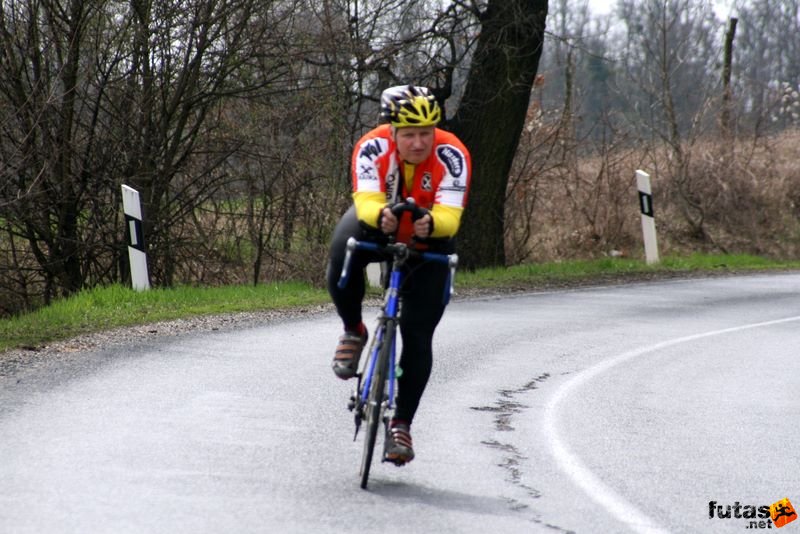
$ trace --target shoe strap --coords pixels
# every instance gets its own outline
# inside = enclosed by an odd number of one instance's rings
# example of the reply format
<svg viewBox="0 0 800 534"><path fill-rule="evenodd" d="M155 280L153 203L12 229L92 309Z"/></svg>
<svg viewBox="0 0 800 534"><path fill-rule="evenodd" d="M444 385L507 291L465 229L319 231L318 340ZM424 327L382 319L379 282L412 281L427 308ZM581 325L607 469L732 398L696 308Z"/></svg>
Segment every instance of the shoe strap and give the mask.
<svg viewBox="0 0 800 534"><path fill-rule="evenodd" d="M413 447L412 443L412 439L407 426L403 425L398 425L390 429L392 437L396 444L410 449Z"/></svg>

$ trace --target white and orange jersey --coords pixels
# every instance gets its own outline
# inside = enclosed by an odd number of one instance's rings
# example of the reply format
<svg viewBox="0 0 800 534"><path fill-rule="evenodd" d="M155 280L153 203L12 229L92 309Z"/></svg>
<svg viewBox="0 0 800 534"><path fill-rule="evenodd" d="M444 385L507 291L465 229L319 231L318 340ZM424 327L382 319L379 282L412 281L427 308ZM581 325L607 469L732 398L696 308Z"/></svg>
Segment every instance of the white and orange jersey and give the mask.
<svg viewBox="0 0 800 534"><path fill-rule="evenodd" d="M433 238L447 238L455 236L459 228L462 212L466 205L471 175L471 158L467 149L456 136L439 128L435 129L433 148L431 154L424 162L414 165L400 161L389 125L382 125L365 134L355 146L352 157L353 198L358 219L373 228L377 228L380 213L385 206L412 196L418 205L428 209L433 219ZM397 234L397 241L408 243L413 233L410 217L403 216Z"/></svg>

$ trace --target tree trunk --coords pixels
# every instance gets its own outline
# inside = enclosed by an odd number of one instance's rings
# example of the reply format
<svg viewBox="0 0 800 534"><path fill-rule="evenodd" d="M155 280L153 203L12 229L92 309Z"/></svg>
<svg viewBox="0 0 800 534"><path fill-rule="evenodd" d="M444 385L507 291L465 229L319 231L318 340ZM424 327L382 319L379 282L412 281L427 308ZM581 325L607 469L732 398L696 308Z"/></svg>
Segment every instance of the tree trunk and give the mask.
<svg viewBox="0 0 800 534"><path fill-rule="evenodd" d="M732 101L731 79L732 69L733 43L738 19L731 16L729 22L729 26L725 36L724 49L724 56L722 76L723 89L721 119L721 134L727 145L733 148L729 142L732 137L733 131L731 115Z"/></svg>
<svg viewBox="0 0 800 534"><path fill-rule="evenodd" d="M480 17L481 30L463 97L456 115L448 126L465 144L471 153L473 161L473 177L468 205L459 236L459 253L462 258L462 265L471 269L505 264L504 229L504 208L508 177L525 119L531 92L541 56L548 5L548 0L491 0Z"/></svg>

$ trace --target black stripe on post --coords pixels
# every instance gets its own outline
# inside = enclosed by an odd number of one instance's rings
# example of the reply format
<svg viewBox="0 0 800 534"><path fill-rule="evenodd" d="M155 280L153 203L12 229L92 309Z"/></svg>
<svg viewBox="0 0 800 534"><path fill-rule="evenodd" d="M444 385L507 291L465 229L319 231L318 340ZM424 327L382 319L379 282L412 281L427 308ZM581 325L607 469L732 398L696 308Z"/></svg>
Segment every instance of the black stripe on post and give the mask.
<svg viewBox="0 0 800 534"><path fill-rule="evenodd" d="M143 232L142 221L126 214L125 216L126 224L126 236L130 247L145 252L145 247L144 236Z"/></svg>
<svg viewBox="0 0 800 534"><path fill-rule="evenodd" d="M647 216L654 217L653 205L652 200L652 194L650 194L639 191L639 197L641 213Z"/></svg>

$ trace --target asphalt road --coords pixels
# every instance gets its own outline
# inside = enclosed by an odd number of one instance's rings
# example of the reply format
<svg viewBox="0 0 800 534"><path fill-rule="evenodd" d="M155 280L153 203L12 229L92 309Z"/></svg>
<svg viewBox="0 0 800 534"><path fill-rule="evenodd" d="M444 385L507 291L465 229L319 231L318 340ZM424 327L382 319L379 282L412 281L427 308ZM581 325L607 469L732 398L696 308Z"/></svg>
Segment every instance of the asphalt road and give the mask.
<svg viewBox="0 0 800 534"><path fill-rule="evenodd" d="M95 353L58 369L28 373L0 394L0 532L216 533L221 532L499 532L738 532L773 528L758 510L786 497L800 509L800 366L800 274L787 274L636 284L453 302L436 334L434 373L413 428L417 460L402 468L376 463L367 492L357 486L361 443L352 441L352 419L345 407L350 385L334 378L328 362L340 326L331 314L244 330L214 332ZM800 520L781 532L800 532Z"/></svg>

